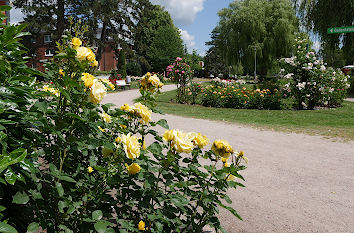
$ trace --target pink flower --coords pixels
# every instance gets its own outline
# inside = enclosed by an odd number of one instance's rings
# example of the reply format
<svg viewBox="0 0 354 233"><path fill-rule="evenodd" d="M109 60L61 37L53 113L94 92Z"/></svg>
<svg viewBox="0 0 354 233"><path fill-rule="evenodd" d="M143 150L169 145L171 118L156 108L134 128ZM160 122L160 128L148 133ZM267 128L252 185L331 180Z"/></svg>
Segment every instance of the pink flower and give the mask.
<svg viewBox="0 0 354 233"><path fill-rule="evenodd" d="M182 74L186 73L184 72L186 71L182 71Z"/></svg>
<svg viewBox="0 0 354 233"><path fill-rule="evenodd" d="M179 57L178 58L177 56L176 61L181 61L183 59Z"/></svg>

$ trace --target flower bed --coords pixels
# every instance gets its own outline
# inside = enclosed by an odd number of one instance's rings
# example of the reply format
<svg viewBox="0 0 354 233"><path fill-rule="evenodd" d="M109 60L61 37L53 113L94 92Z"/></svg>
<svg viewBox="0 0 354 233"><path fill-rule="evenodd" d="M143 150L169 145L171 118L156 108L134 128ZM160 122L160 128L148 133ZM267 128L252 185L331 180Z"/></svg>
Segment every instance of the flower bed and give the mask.
<svg viewBox="0 0 354 233"><path fill-rule="evenodd" d="M244 87L242 88L238 85L228 85L224 87L221 86L209 85L202 90L201 95L201 104L205 106L224 108L247 109L280 109L281 105L281 92L275 89L272 93L269 89L265 90L256 89L256 90L248 89Z"/></svg>

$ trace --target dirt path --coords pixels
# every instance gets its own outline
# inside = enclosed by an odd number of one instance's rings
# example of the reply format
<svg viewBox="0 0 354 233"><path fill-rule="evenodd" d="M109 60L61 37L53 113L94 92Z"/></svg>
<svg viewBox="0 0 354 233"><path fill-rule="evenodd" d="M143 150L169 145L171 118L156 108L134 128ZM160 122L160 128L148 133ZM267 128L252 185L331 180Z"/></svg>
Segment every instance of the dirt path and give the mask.
<svg viewBox="0 0 354 233"><path fill-rule="evenodd" d="M311 136L300 134L290 134L268 131L262 131L233 124L168 115L164 115L171 128L181 129L185 131L196 131L207 135L211 141L218 139L226 139L238 150L244 150L250 161L247 168L243 174L246 180L246 188L231 191L229 195L233 201L233 206L245 220L239 221L226 211L220 210L220 218L227 232L302 232L354 232L354 142L343 143L330 140L317 136ZM120 106L125 103L132 103L134 98L139 96L137 89L108 95L104 101ZM166 86L163 90L172 90L174 86Z"/></svg>

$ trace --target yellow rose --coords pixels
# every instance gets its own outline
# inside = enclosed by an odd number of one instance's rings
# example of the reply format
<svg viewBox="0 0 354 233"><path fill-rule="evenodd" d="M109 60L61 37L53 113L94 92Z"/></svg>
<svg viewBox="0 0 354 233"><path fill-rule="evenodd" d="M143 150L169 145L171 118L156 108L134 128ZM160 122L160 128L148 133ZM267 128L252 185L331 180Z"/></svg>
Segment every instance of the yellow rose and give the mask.
<svg viewBox="0 0 354 233"><path fill-rule="evenodd" d="M132 108L131 112L138 117L142 118L143 122L146 124L150 121L152 112L149 108L144 105L140 103L136 103Z"/></svg>
<svg viewBox="0 0 354 233"><path fill-rule="evenodd" d="M129 104L125 104L120 107L120 108L122 111L129 112L131 110L131 106L130 108Z"/></svg>
<svg viewBox="0 0 354 233"><path fill-rule="evenodd" d="M145 222L144 221L140 221L138 225L138 230L143 231L145 230Z"/></svg>
<svg viewBox="0 0 354 233"><path fill-rule="evenodd" d="M146 74L147 77L150 77L151 75L150 71L149 73L148 71Z"/></svg>
<svg viewBox="0 0 354 233"><path fill-rule="evenodd" d="M168 142L172 141L174 139L173 130L166 130L164 134L163 135L163 139Z"/></svg>
<svg viewBox="0 0 354 233"><path fill-rule="evenodd" d="M88 88L90 88L92 86L95 79L96 78L92 75L88 73L82 73L82 75L81 80L84 81L84 85Z"/></svg>
<svg viewBox="0 0 354 233"><path fill-rule="evenodd" d="M92 173L94 170L90 165L87 169L88 173Z"/></svg>
<svg viewBox="0 0 354 233"><path fill-rule="evenodd" d="M122 135L121 140L121 142L125 151L127 157L134 160L134 159L139 157L140 155L140 153L141 143L139 143L138 138L134 136L131 136L130 133L127 135Z"/></svg>
<svg viewBox="0 0 354 233"><path fill-rule="evenodd" d="M229 158L224 158L222 157L221 159L223 163L227 163L227 162Z"/></svg>
<svg viewBox="0 0 354 233"><path fill-rule="evenodd" d="M149 81L153 86L158 87L160 82L159 78L155 75L154 75L150 77L149 76Z"/></svg>
<svg viewBox="0 0 354 233"><path fill-rule="evenodd" d="M205 145L206 146L209 142L208 138L200 133L191 133L190 137L192 138L192 142L197 146L202 149Z"/></svg>
<svg viewBox="0 0 354 233"><path fill-rule="evenodd" d="M96 104L100 103L103 100L107 93L107 88L101 82L96 79L94 79L93 82L93 84L90 89L90 98L91 102L92 102Z"/></svg>
<svg viewBox="0 0 354 233"><path fill-rule="evenodd" d="M100 115L104 122L105 121L107 123L111 123L111 116L104 112L100 114Z"/></svg>
<svg viewBox="0 0 354 233"><path fill-rule="evenodd" d="M141 168L138 164L134 163L130 164L132 165L127 166L128 174L133 175L134 175L140 172Z"/></svg>
<svg viewBox="0 0 354 233"><path fill-rule="evenodd" d="M78 38L74 37L72 40L72 44L74 47L78 47L82 45L82 41Z"/></svg>
<svg viewBox="0 0 354 233"><path fill-rule="evenodd" d="M225 164L224 162L224 167L230 167L230 164L226 162Z"/></svg>
<svg viewBox="0 0 354 233"><path fill-rule="evenodd" d="M96 57L95 56L95 55L92 50L88 48L88 51L87 60L91 62L94 62Z"/></svg>
<svg viewBox="0 0 354 233"><path fill-rule="evenodd" d="M223 140L215 140L213 144L211 150L217 155L226 158L231 157L229 156L233 153L233 149L232 148L227 141Z"/></svg>
<svg viewBox="0 0 354 233"><path fill-rule="evenodd" d="M115 140L115 142L120 143L122 141L121 137L117 137Z"/></svg>
<svg viewBox="0 0 354 233"><path fill-rule="evenodd" d="M62 70L64 69L59 69L59 74L63 76L65 75L64 71Z"/></svg>
<svg viewBox="0 0 354 233"><path fill-rule="evenodd" d="M89 49L85 47L77 47L76 50L77 54L76 56L79 60L84 61L82 60L86 60L87 57L90 53Z"/></svg>
<svg viewBox="0 0 354 233"><path fill-rule="evenodd" d="M194 146L194 145L191 139L188 134L183 132L179 130L174 130L173 135L174 135L174 139L172 142L173 145L177 152L182 153L182 152L187 153L191 152Z"/></svg>

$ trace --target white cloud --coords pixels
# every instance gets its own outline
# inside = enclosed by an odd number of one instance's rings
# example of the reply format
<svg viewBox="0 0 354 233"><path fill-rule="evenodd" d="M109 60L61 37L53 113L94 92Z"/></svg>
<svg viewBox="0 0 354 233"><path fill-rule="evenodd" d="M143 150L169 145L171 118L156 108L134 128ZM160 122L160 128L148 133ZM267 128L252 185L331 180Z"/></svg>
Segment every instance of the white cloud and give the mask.
<svg viewBox="0 0 354 233"><path fill-rule="evenodd" d="M181 26L185 26L193 24L194 21L196 17L197 13L201 12L204 8L204 2L207 0L151 0L152 3L155 4L164 6L166 10L170 13L176 25Z"/></svg>
<svg viewBox="0 0 354 233"><path fill-rule="evenodd" d="M179 29L181 34L181 37L184 42L187 46L188 51L190 52L194 49L196 44L195 41L195 36L189 34L189 32L185 30Z"/></svg>

